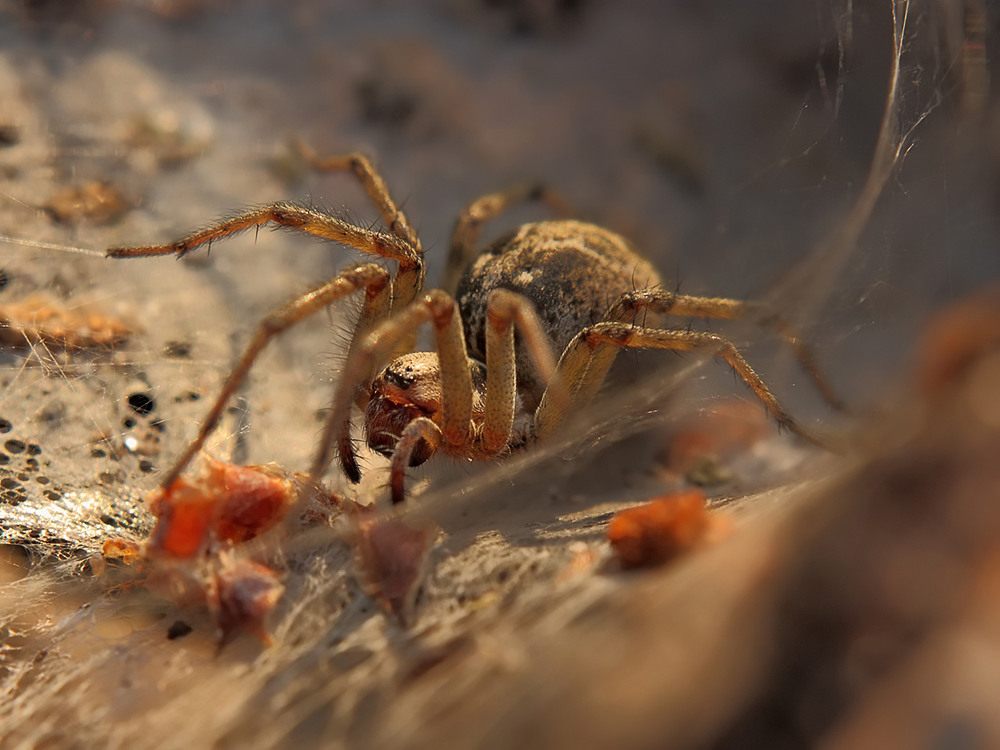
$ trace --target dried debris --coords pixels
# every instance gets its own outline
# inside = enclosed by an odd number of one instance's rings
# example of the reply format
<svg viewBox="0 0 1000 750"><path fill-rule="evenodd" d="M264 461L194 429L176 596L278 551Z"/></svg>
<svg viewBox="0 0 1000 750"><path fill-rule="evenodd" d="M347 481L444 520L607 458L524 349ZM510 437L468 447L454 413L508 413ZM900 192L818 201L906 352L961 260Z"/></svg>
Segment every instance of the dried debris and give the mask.
<svg viewBox="0 0 1000 750"><path fill-rule="evenodd" d="M965 376L979 360L985 351L1000 348L1000 286L993 285L963 300L937 315L931 322L922 339L917 359L916 370L918 374L920 390L928 397L937 398L947 393L957 380Z"/></svg>
<svg viewBox="0 0 1000 750"><path fill-rule="evenodd" d="M117 188L108 182L98 181L90 181L80 185L66 188L54 193L42 207L57 222L65 224L78 224L107 225L115 222L133 207L133 203Z"/></svg>
<svg viewBox="0 0 1000 750"><path fill-rule="evenodd" d="M999 424L990 417L1000 400L1000 388L969 407L970 390L997 362L1000 336L981 336L956 378L933 399L921 397L919 383L902 408L883 419L856 464L816 484L759 494L739 534L709 555L692 555L681 577L668 567L618 580L621 585L579 605L573 618L555 608L525 614L523 610L491 631L477 633L480 643L503 643L503 669L486 648L441 664L395 699L363 738L368 744L413 747L438 747L458 736L469 746L683 748L997 746L1000 734L994 699L1000 689L997 586L1000 581Z"/></svg>
<svg viewBox="0 0 1000 750"><path fill-rule="evenodd" d="M692 484L709 487L725 484L734 478L730 465L735 457L746 453L772 432L766 413L759 405L742 399L731 398L715 400L710 406L684 419L670 437L660 456L660 462L669 477L679 477Z"/></svg>
<svg viewBox="0 0 1000 750"><path fill-rule="evenodd" d="M71 308L47 295L33 294L20 301L0 304L0 343L12 346L32 346L38 344L64 349L109 348L121 344L137 330L134 326L118 318L104 314L86 305Z"/></svg>
<svg viewBox="0 0 1000 750"><path fill-rule="evenodd" d="M208 147L210 140L210 130L201 122L182 121L172 113L150 111L137 114L128 124L125 140L134 151L150 155L160 168L174 168L196 157Z"/></svg>
<svg viewBox="0 0 1000 750"><path fill-rule="evenodd" d="M721 539L729 532L731 525L728 516L709 512L704 492L694 489L669 494L637 507L620 512L613 517L608 527L608 538L618 560L625 568L644 567L660 565L697 548Z"/></svg>
<svg viewBox="0 0 1000 750"><path fill-rule="evenodd" d="M182 476L167 488L154 490L146 502L157 521L147 540L141 543L125 539L110 539L103 544L104 559L135 566L147 589L184 607L207 606L215 618L220 649L242 630L270 644L265 621L284 591L281 572L274 568L274 545L248 548L247 543L278 527L298 501L302 488L300 477L289 475L276 466L238 466L202 454L197 470L190 478ZM368 594L404 628L412 624L416 595L426 570L426 561L436 533L430 526L414 527L400 519L320 491L296 519L304 526L322 522L329 526L342 510L348 510L346 539L354 550L358 573Z"/></svg>
<svg viewBox="0 0 1000 750"><path fill-rule="evenodd" d="M215 620L220 649L242 630L269 644L270 638L264 621L285 591L278 570L251 558L241 545L277 527L297 500L302 485L275 466L237 466L202 454L198 469L192 478L182 477L165 489L156 489L146 501L157 521L148 539L141 543L123 539L110 539L103 544L104 559L137 566L144 585L153 592L185 607L207 605Z"/></svg>
<svg viewBox="0 0 1000 750"><path fill-rule="evenodd" d="M354 550L357 569L368 594L405 629L412 623L417 593L426 570L427 557L436 535L435 529L429 526L411 526L399 517L385 515L371 508L354 505L351 511L350 541Z"/></svg>
<svg viewBox="0 0 1000 750"><path fill-rule="evenodd" d="M158 520L146 547L146 554L152 558L189 559L221 543L239 544L267 532L281 522L298 497L300 485L276 466L239 466L214 459L202 453L200 465L192 478L181 477L165 490L157 489L148 500L149 507Z"/></svg>
<svg viewBox="0 0 1000 750"><path fill-rule="evenodd" d="M220 649L228 643L240 632L246 632L255 637L266 645L270 645L272 640L266 624L267 618L284 593L284 586L279 572L263 564L250 560L228 554L220 556L217 564L209 577L206 588L207 603L217 625L217 642Z"/></svg>

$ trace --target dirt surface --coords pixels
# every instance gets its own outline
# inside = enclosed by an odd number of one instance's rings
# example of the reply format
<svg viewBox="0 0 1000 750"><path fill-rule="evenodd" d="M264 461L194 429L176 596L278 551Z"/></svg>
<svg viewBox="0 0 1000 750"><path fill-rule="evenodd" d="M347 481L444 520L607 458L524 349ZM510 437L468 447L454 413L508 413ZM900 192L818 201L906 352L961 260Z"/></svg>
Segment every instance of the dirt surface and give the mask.
<svg viewBox="0 0 1000 750"><path fill-rule="evenodd" d="M979 307L953 329L978 331L957 361L945 334L941 383L932 393L910 375L918 334L933 311L997 277L995 107L977 50L976 4L913 5L895 44L890 6L788 2L757 9L742 2L298 2L0 3L0 423L3 539L21 546L4 548L2 741L5 746L409 746L778 747L897 744L900 737L996 739L996 719L980 710L996 679L977 670L998 655L989 596L1000 532L984 498L995 498L995 321ZM261 316L363 256L287 232L248 233L182 259L105 260L106 247L171 241L245 206L292 199L369 226L378 215L349 177L314 173L288 145L297 136L324 153L368 152L422 238L432 286L442 274L453 220L473 198L531 178L557 189L582 217L626 234L681 292L765 300L803 331L852 413L833 415L774 334L749 323L723 327L793 415L844 448L835 456L802 444L719 396L753 398L723 365L655 353L626 356L598 403L553 444L482 467L441 459L412 472L405 522L434 532L410 627L404 629L368 595L345 517L303 529L298 516L252 551L280 569L286 592L267 620L272 646L242 634L217 651L216 622L204 605L181 606L131 586L132 571L99 563L104 540L142 540L154 523L142 499L191 436ZM306 471L343 357L353 309L344 304L271 344L208 446L219 459ZM701 480L735 525L730 540L655 572L622 572L604 540L611 512L689 484ZM716 412L736 439L724 460L695 470L679 458ZM330 470L329 490L362 505L385 503L386 461L368 455L359 488ZM485 237L546 213L528 206L487 226ZM889 97L893 59L902 69L895 99ZM897 718L921 705L915 725Z"/></svg>

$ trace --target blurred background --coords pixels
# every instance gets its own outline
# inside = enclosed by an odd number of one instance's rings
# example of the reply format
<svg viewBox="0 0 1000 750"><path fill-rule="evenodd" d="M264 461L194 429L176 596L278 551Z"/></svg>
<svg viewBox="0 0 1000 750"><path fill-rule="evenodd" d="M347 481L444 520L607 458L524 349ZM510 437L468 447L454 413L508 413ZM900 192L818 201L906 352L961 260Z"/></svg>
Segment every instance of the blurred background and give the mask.
<svg viewBox="0 0 1000 750"><path fill-rule="evenodd" d="M868 178L887 100L894 49L891 3L779 2L760 7L740 3L448 0L410 4L387 2L6 2L0 30L6 127L1 231L4 235L92 247L168 240L246 205L281 199L304 201L370 222L375 218L366 198L346 178L312 174L288 152L287 139L299 136L323 154L361 149L373 157L423 238L433 281L439 273L455 215L474 197L528 179L540 179L565 194L582 217L608 226L632 239L679 289L687 293L763 299L838 232ZM899 45L901 73L893 139L903 147L875 213L860 236L835 274L821 269L796 283L800 293L779 301L814 343L831 378L855 403L871 404L901 371L915 327L928 310L996 275L1000 262L993 243L995 190L988 61L973 51L990 23L977 3L925 2L911 6ZM218 248L216 291L253 311L266 310L343 266L346 252L286 234ZM123 206L110 217L56 216L44 208L60 190L97 182L114 188ZM768 372L793 410L813 417L814 394L794 391L797 373ZM485 238L519 220L544 215L537 210L513 215L487 230ZM163 261L149 268L92 272L161 276ZM331 346L306 338L313 355ZM177 316L207 314L175 304ZM3 253L21 258L28 252L8 245Z"/></svg>

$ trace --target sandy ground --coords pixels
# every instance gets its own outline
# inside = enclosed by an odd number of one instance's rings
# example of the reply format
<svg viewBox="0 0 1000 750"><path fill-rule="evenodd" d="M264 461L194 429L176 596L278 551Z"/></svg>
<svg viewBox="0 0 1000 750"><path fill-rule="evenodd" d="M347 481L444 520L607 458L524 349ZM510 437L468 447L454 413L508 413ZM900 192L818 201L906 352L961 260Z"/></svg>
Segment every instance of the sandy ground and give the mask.
<svg viewBox="0 0 1000 750"><path fill-rule="evenodd" d="M833 416L773 335L746 324L725 328L797 419L848 444L847 455L832 457L773 431L730 465L731 480L710 490L737 520L733 540L662 572L622 573L604 540L611 512L678 487L665 473L664 450L683 415L745 391L722 366L655 354L622 357L620 377L563 441L481 468L443 459L413 473L407 520L438 528L411 627L403 630L366 595L339 526L287 538L280 549L286 593L269 620L274 646L243 635L216 654L215 626L203 607L176 607L139 590L110 595L85 556L25 573L23 555L10 547L3 616L4 746L285 746L322 741L340 746L799 746L903 736L997 738L980 705L996 681L970 667L996 658L987 593L996 557L995 519L976 504L992 484L989 374L954 375L935 393L913 385L913 349L931 312L997 277L995 106L962 62L963 16L959 6L914 7L905 30L897 118L904 152L860 237L844 246L842 230L868 176L886 102L893 45L890 9L790 2L759 9L740 2L430 3L0 3L0 236L0 309L16 333L0 352L0 413L9 461L3 465L6 538L45 552L72 544L93 553L107 537L142 538L151 523L140 499L188 439L261 316L360 256L285 232L248 234L182 260L110 261L101 256L109 246L168 241L246 206L288 199L324 207L367 226L378 216L350 179L311 172L287 147L294 135L327 154L359 149L371 155L424 241L431 283L441 275L455 215L474 198L529 178L560 190L583 217L626 234L685 293L768 299L803 330L853 415ZM350 312L336 309L272 344L209 446L220 459L306 470L342 356ZM51 341L24 345L39 315L12 316L27 299L38 309L100 316L68 328L89 333L114 319L130 330L125 341L107 349ZM385 461L371 457L360 489L330 471L330 489L366 504L384 501ZM925 559L948 563L928 587L948 594L911 607L926 572ZM106 202L85 211L67 204L71 191L94 185ZM485 234L545 214L535 206L498 220ZM912 705L929 706L917 728L892 719ZM183 638L167 639L178 620L194 628ZM987 343L997 327L977 313Z"/></svg>

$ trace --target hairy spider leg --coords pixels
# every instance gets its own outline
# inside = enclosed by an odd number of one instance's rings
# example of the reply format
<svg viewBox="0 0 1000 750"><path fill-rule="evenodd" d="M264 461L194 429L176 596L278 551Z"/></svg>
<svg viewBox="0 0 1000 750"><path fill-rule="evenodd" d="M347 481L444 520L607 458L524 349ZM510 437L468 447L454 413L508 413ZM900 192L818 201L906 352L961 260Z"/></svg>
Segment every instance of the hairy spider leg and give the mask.
<svg viewBox="0 0 1000 750"><path fill-rule="evenodd" d="M481 442L476 456L485 458L500 453L510 442L515 414L516 384L517 377L514 338L514 328L520 333L521 339L540 378L552 391L552 397L568 408L569 396L564 384L557 372L557 362L551 343L532 303L521 295L504 288L492 291L487 304L486 351L486 377L485 411Z"/></svg>
<svg viewBox="0 0 1000 750"><path fill-rule="evenodd" d="M395 235L354 226L342 220L312 209L283 202L279 202L245 212L198 231L176 242L158 245L115 247L106 251L106 258L128 258L173 255L181 257L199 247L229 236L273 222L280 227L303 232L397 262L397 272L391 283L391 306L407 305L423 283L424 275L424 262L420 248ZM369 320L361 320L362 326L369 324Z"/></svg>
<svg viewBox="0 0 1000 750"><path fill-rule="evenodd" d="M820 395L834 410L844 411L846 406L822 374L815 355L802 338L788 322L759 302L748 302L727 298L702 297L676 294L659 289L645 289L626 293L610 310L605 321L634 322L636 312L643 310L676 316L734 320L756 317L759 325L775 330L794 353L804 371L812 380Z"/></svg>
<svg viewBox="0 0 1000 750"><path fill-rule="evenodd" d="M377 208L388 229L388 233L362 228L316 210L282 201L241 213L169 244L109 248L105 257L125 258L173 255L180 257L202 245L269 223L329 240L398 262L394 278L379 266L367 264L346 270L329 282L308 292L267 316L231 373L197 436L160 483L165 488L175 481L217 425L225 406L249 371L260 352L271 338L340 298L365 287L366 293L349 351L353 350L377 321L387 316L394 307L406 307L422 289L425 273L422 248L408 220L392 199L382 179L366 157L357 153L321 160L300 143L305 156L317 169L350 171L359 181Z"/></svg>
<svg viewBox="0 0 1000 750"><path fill-rule="evenodd" d="M725 360L752 390L779 424L808 441L821 447L828 448L825 442L800 426L781 406L764 383L731 342L719 335L707 332L645 328L614 322L604 322L585 328L570 342L559 361L558 372L562 382L577 384L572 393L571 409L578 409L585 405L600 386L606 371L591 367L591 360L603 344L618 350L622 348L646 348L679 351L704 351ZM566 411L545 393L536 411L534 428L536 438L544 439L556 431L565 418Z"/></svg>
<svg viewBox="0 0 1000 750"><path fill-rule="evenodd" d="M383 221L391 233L405 241L420 252L420 241L405 215L396 205L383 179L366 156L358 152L321 158L310 146L300 139L295 138L292 143L293 147L312 168L318 171L349 171L356 177L378 210Z"/></svg>
<svg viewBox="0 0 1000 750"><path fill-rule="evenodd" d="M419 238L405 215L394 202L384 180L366 156L358 152L321 158L308 144L296 137L291 145L314 170L328 172L349 172L354 175L376 207L384 224L392 234L402 240L421 259L423 252ZM422 262L414 269L410 269L407 263L397 258L400 262L397 275L393 282L393 309L400 309L414 300L423 288L425 280L425 270ZM411 351L416 343L414 338L401 341L396 352ZM367 331L362 327L355 332L355 341ZM361 324L372 321L361 320Z"/></svg>

